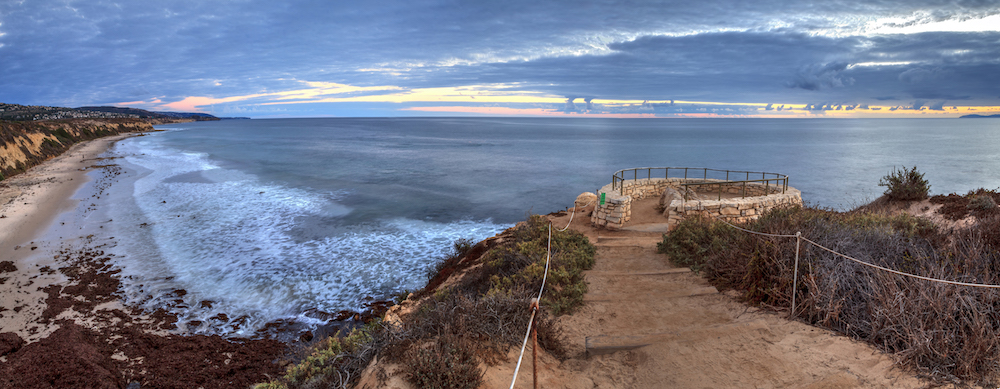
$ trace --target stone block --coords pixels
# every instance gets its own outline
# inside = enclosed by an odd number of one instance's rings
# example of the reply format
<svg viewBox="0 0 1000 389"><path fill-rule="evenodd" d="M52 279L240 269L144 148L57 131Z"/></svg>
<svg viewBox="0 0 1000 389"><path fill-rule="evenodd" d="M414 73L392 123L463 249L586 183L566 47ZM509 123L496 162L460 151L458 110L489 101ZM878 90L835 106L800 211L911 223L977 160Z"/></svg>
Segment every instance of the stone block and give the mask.
<svg viewBox="0 0 1000 389"><path fill-rule="evenodd" d="M720 212L722 216L723 215L740 215L740 210L736 208L722 208Z"/></svg>

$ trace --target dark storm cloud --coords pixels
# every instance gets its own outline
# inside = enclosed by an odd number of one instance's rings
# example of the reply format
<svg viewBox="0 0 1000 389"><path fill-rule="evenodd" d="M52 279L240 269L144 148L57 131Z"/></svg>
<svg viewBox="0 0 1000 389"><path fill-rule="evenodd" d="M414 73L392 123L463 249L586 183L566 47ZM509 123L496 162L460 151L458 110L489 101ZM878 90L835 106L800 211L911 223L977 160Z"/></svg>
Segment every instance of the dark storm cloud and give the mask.
<svg viewBox="0 0 1000 389"><path fill-rule="evenodd" d="M804 66L797 74L794 80L786 85L791 88L799 88L807 90L815 91L825 87L842 87L846 85L850 85L854 83L854 79L842 75L843 71L850 65L846 62L834 62L826 64L813 64Z"/></svg>
<svg viewBox="0 0 1000 389"><path fill-rule="evenodd" d="M842 109L891 97L906 105L915 99L934 101L959 100L979 104L996 104L1000 76L1000 34L933 32L903 35L820 34L816 31L835 31L844 21L876 17L923 15L900 26L957 17L979 17L1000 12L995 3L986 1L927 1L819 2L796 8L780 1L674 2L486 2L386 1L370 5L364 2L262 1L48 1L0 2L0 101L73 106L156 99L169 103L190 96L228 97L302 89L305 81L341 83L356 86L394 86L406 89L491 84L507 85L511 89L565 96L569 101L557 110L597 112L602 108L590 100L606 99L805 103L809 101L839 101ZM678 107L650 105L614 109L674 112ZM585 107L574 104L570 97L584 98ZM855 65L882 62L897 63L883 66ZM717 108L721 112L734 112L736 106ZM267 98L248 101L262 104Z"/></svg>

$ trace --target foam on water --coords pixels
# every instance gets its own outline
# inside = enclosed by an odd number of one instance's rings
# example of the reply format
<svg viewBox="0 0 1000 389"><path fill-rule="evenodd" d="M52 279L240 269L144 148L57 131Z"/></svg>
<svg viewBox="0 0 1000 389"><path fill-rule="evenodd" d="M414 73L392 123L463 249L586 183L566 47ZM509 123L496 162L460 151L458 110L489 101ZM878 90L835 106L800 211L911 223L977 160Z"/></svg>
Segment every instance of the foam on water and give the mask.
<svg viewBox="0 0 1000 389"><path fill-rule="evenodd" d="M152 136L121 141L111 153L122 157L124 166L134 171L133 190L129 195L109 198L109 217L117 221L113 233L121 239L122 258L118 259L127 302L150 309L165 308L179 316L181 327L192 332L250 334L269 321L291 318L309 321L302 313L312 309L328 312L363 309L366 297L384 298L395 292L422 287L428 270L450 250L451 243L460 238L484 239L508 227L487 221L469 220L445 223L394 218L379 219L360 224L346 224L340 219L352 211L337 200L351 190L347 188L340 192L322 193L265 182L250 174L218 165L204 154L183 152L167 147Z"/></svg>

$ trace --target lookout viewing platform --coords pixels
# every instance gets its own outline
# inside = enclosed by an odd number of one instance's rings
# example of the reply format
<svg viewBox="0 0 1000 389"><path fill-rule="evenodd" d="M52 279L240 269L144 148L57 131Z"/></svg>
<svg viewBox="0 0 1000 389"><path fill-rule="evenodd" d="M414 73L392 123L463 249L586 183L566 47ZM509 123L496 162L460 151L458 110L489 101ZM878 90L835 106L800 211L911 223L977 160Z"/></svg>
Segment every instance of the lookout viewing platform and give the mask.
<svg viewBox="0 0 1000 389"><path fill-rule="evenodd" d="M697 215L713 216L730 222L743 222L754 219L773 207L802 205L801 191L788 186L788 176L779 173L758 172L682 167L643 167L620 170L614 174L611 183L601 188L597 193L596 204L591 217L592 224L610 229L631 229L643 231L670 231L686 217Z"/></svg>

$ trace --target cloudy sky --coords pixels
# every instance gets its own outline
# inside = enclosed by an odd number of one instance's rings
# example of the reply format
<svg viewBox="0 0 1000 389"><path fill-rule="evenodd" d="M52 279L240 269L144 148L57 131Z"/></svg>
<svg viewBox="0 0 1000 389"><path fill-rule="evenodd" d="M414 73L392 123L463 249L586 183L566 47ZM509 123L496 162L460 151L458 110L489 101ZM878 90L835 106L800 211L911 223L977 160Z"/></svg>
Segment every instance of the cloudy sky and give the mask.
<svg viewBox="0 0 1000 389"><path fill-rule="evenodd" d="M0 102L56 106L115 105L160 110L208 112L219 116L280 117L361 116L550 115L608 117L744 116L763 117L954 117L970 113L1000 113L1000 3L991 0L745 1L547 1L388 1L168 0L146 1L0 0Z"/></svg>

